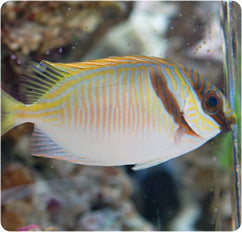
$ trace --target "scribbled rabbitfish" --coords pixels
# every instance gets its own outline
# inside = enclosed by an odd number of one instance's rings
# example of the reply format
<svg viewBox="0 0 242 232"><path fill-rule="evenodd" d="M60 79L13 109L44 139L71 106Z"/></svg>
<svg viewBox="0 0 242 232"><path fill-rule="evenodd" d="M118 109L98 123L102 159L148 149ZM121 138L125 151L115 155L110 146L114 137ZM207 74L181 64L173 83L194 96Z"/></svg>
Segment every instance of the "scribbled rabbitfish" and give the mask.
<svg viewBox="0 0 242 232"><path fill-rule="evenodd" d="M114 166L119 165L135 164L134 169L140 169L152 166L186 153L197 148L221 132L230 130L232 125L236 121L234 112L223 93L194 69L160 58L141 56L128 56L124 57L113 57L77 63L70 63L66 64L43 61L39 64L33 63L28 66L23 81L22 93L25 97L25 103L15 100L2 90L2 135L13 127L26 122L35 123L31 144L31 151L32 155L59 159L87 165Z"/></svg>

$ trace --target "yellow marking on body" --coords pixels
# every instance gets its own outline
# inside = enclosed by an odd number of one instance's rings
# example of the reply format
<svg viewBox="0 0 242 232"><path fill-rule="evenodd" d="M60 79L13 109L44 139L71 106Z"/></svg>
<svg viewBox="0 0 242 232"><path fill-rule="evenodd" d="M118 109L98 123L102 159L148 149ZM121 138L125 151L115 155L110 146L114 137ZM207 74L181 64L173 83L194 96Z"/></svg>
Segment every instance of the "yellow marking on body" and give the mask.
<svg viewBox="0 0 242 232"><path fill-rule="evenodd" d="M165 112L164 111L162 116L163 122L163 126L165 131L167 131L167 127L168 129L167 124L167 116Z"/></svg>
<svg viewBox="0 0 242 232"><path fill-rule="evenodd" d="M62 108L58 110L52 110L55 108L64 104L65 102L66 96L61 98L60 98L57 100L50 103L37 103L30 105L22 107L18 107L20 108L15 112L19 115L20 118L29 118L38 119L42 120L42 117L46 117L47 116L56 114L57 115L60 113L62 123L64 126L64 109Z"/></svg>
<svg viewBox="0 0 242 232"><path fill-rule="evenodd" d="M195 110L197 109L193 106L190 107L186 110L191 111Z"/></svg>
<svg viewBox="0 0 242 232"><path fill-rule="evenodd" d="M138 86L134 86L134 96L135 96L134 100L134 104L136 104L136 107L137 111L136 109L137 113L136 111L137 117L137 124L135 133L137 134L140 124L140 116L141 118L140 113L140 109L141 105L139 104L138 95L138 90L139 92Z"/></svg>
<svg viewBox="0 0 242 232"><path fill-rule="evenodd" d="M129 98L129 114L128 118L129 116L128 125L129 133L132 134L134 128L135 120L135 106L134 108L135 101L132 94L132 89L135 88L135 80L134 76L135 70L134 68L129 68L129 69L131 73L129 83L129 87L130 85L129 90L130 91Z"/></svg>
<svg viewBox="0 0 242 232"><path fill-rule="evenodd" d="M146 67L145 72L145 79L144 77L145 87L146 98L147 104L147 124L148 134L150 133L151 121L152 116L152 112L150 112L150 108L152 103L151 91L152 91L149 87L148 71Z"/></svg>
<svg viewBox="0 0 242 232"><path fill-rule="evenodd" d="M193 117L199 114L199 112L194 112L196 113L188 114L189 117Z"/></svg>
<svg viewBox="0 0 242 232"><path fill-rule="evenodd" d="M164 112L161 107L160 105L157 106L158 112L158 117L157 122L159 131L162 132L163 129L161 121L163 112ZM168 118L171 119L171 117Z"/></svg>
<svg viewBox="0 0 242 232"><path fill-rule="evenodd" d="M182 99L185 99L185 95L188 94L188 95L192 95L191 91L188 86L186 82L185 83L184 79L180 73L178 69L174 69L175 73L179 79L181 83L180 90L181 95ZM184 86L186 90L186 91L185 93Z"/></svg>
<svg viewBox="0 0 242 232"><path fill-rule="evenodd" d="M174 123L171 116L168 116L168 123L170 126L169 131L168 129L169 133L169 136L171 136L173 131L174 125Z"/></svg>
<svg viewBox="0 0 242 232"><path fill-rule="evenodd" d="M144 92L142 84L142 78L141 73L142 69L144 72L144 68L141 68L137 71L139 71L138 74L139 74L138 77L138 86L141 98L141 107L140 105L141 109L141 132L145 131L144 130L145 124L145 106L144 99L145 101L144 96Z"/></svg>
<svg viewBox="0 0 242 232"><path fill-rule="evenodd" d="M43 122L51 122L52 120L51 118L45 119L45 117L51 116L55 116L59 115L61 120L59 125L62 126L64 126L65 122L65 117L64 109L62 108L59 109L50 111L51 112L39 112L35 113L35 112L20 113L19 116L21 118L28 118L41 120Z"/></svg>
<svg viewBox="0 0 242 232"><path fill-rule="evenodd" d="M102 96L99 96L99 88L102 88L103 90L103 87L99 87L100 85L100 80L99 78L96 82L96 83L97 88L96 86L95 91L96 107L96 130L98 134L99 130L99 129L101 117L100 118L101 112L101 108L100 104L101 100L100 97Z"/></svg>
<svg viewBox="0 0 242 232"><path fill-rule="evenodd" d="M116 93L114 93L115 95L113 95L113 83L114 74L112 74L114 73L110 74L109 83L109 88L108 86L109 92L108 90L109 94L109 106L106 106L110 108L109 109L108 115L105 116L108 117L108 132L109 136L111 134L112 124L112 119L114 124L114 118L112 118L112 109L114 108L113 99L116 97ZM105 98L107 97L105 92ZM104 129L105 127L105 122L104 124ZM106 119L105 120L106 122Z"/></svg>
<svg viewBox="0 0 242 232"><path fill-rule="evenodd" d="M65 79L61 82L55 86L45 95L45 99L52 99L59 95L69 88L83 81L88 80L90 80L87 82L89 82L94 78L99 75L102 75L103 73L104 72L100 70L100 71L89 74L86 74L80 77L75 79L71 79L71 80L67 78Z"/></svg>
<svg viewBox="0 0 242 232"><path fill-rule="evenodd" d="M134 98L133 100L132 90L134 87L134 80L133 75L134 77L134 71L136 71L132 68L129 68L130 72L130 80L128 80L129 82L129 104L128 102L129 108L127 109L128 111L128 122L127 126L128 128L129 134L131 134L133 130L132 129L134 125L134 104L133 102ZM132 128L131 126L132 124Z"/></svg>
<svg viewBox="0 0 242 232"><path fill-rule="evenodd" d="M155 124L157 124L156 117L156 108L158 107L157 100L158 99L153 98L152 105L152 120L153 118L152 122L153 130L155 131L157 129L157 125Z"/></svg>
<svg viewBox="0 0 242 232"><path fill-rule="evenodd" d="M66 111L67 115L68 125L70 128L71 124L72 114L71 107L71 103L70 101L72 93L70 92L68 92L65 97L67 101L66 100L66 104L65 102L67 113Z"/></svg>
<svg viewBox="0 0 242 232"><path fill-rule="evenodd" d="M74 88L74 113L75 111L74 116L74 124L76 128L78 121L78 113L80 109L79 110L78 101L78 93L77 88Z"/></svg>
<svg viewBox="0 0 242 232"><path fill-rule="evenodd" d="M172 72L171 72L170 68L166 67L164 67L165 72L166 72L169 77L172 84L174 90L176 91L177 89L177 84L174 77L173 76Z"/></svg>
<svg viewBox="0 0 242 232"><path fill-rule="evenodd" d="M128 121L127 128L128 126L128 131L131 132L130 128L131 130L131 123L133 119L132 117L131 119L131 116L133 112L132 113L133 109L132 98L131 93L129 97L129 101L128 116Z"/></svg>
<svg viewBox="0 0 242 232"><path fill-rule="evenodd" d="M83 128L86 129L87 129L86 126L87 126L88 118L88 109L86 100L88 99L85 99L85 85L81 85L80 89L81 95L81 103L82 101L81 106L82 106L80 119L81 121L82 117L84 117Z"/></svg>
<svg viewBox="0 0 242 232"><path fill-rule="evenodd" d="M121 73L124 71L119 69L117 70L116 79L116 84L115 82L116 88L115 87L116 95L116 101L115 108L117 109L118 113L117 112L116 117L119 117L117 118L119 119L115 118L115 121L118 120L118 127L116 128L117 132L120 132L121 126L121 107L122 107L120 103L121 103L121 97L122 97L120 93L121 93L120 88L123 88L120 83Z"/></svg>
<svg viewBox="0 0 242 232"><path fill-rule="evenodd" d="M127 102L127 92L126 85L123 88L122 96L123 106L122 105L123 109L123 126L122 130L125 132L127 128L127 109L128 111ZM123 79L125 83L127 84L127 68L124 72L124 76Z"/></svg>
<svg viewBox="0 0 242 232"><path fill-rule="evenodd" d="M136 101L135 103L135 99L132 95L131 100L132 114L132 122L131 126L132 124L131 131L132 133L134 131L135 121L136 120L135 115L136 114L135 111L136 113L135 108Z"/></svg>
<svg viewBox="0 0 242 232"><path fill-rule="evenodd" d="M106 87L102 87L102 99L103 103L102 108L102 112L99 112L103 114L101 125L102 134L104 137L105 127L106 120L107 114L107 109L108 105L107 107L106 96L106 88L110 89L110 86ZM111 96L110 98L110 103L111 101ZM106 84L104 81L104 85Z"/></svg>
<svg viewBox="0 0 242 232"><path fill-rule="evenodd" d="M197 129L202 130L206 129L207 128L203 128L205 127L203 126L205 122L207 122L207 126L210 125L212 125L213 128L219 129L220 128L213 123L207 119L203 118L199 112L196 102L193 102L193 100L190 96L190 98L188 98L188 101L193 104L197 113L196 115L198 115L198 118L194 119L191 119L191 123L192 121L195 125ZM200 128L198 123L200 119L201 121L201 128ZM210 128L209 131L211 130Z"/></svg>
<svg viewBox="0 0 242 232"><path fill-rule="evenodd" d="M93 100L92 91L93 87L91 79L88 83L87 87L88 89L88 99L87 99L89 104L90 120L89 130L92 131L93 127L94 119L95 115L94 114L94 107Z"/></svg>

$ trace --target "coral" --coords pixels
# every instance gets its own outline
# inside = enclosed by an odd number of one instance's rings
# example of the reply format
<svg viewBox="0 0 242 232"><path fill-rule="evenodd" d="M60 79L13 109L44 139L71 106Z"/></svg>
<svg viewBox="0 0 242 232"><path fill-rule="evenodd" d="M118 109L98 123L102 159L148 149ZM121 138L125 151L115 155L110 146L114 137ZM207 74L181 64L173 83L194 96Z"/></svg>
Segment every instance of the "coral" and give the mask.
<svg viewBox="0 0 242 232"><path fill-rule="evenodd" d="M125 231L123 230L132 231L137 231L146 230L153 231L155 228L146 222L143 218L138 215L133 205L130 201L127 201L123 202L121 207L114 210L110 208L106 208L88 213L81 217L78 223L80 229L85 230L93 231L98 230L114 230Z"/></svg>
<svg viewBox="0 0 242 232"><path fill-rule="evenodd" d="M20 164L15 163L10 165L4 169L1 177L2 197L2 211L1 218L2 226L7 230L15 230L20 227L24 226L25 222L26 222L25 217L27 215L31 212L32 200L30 196L32 195L32 190L29 186L34 183L34 179L32 173L29 169ZM11 195L14 199L14 205L11 201ZM10 204L4 204L6 203L10 198ZM21 199L18 199L19 192L21 195Z"/></svg>
<svg viewBox="0 0 242 232"><path fill-rule="evenodd" d="M52 177L50 176L45 180L45 173L34 174L30 175L31 171L25 166L16 164L5 168L3 177L5 181L8 180L8 189L4 188L2 202L3 206L2 211L2 222L5 229L20 230L35 230L32 224L38 225L41 229L51 226L60 230L150 230L154 230L154 227L138 214L135 207L130 200L132 192L132 187L131 180L122 168L114 167L91 167L73 164L56 160L52 160L51 165L53 168ZM16 182L16 175L22 178ZM67 164L67 172L62 172ZM25 177L23 173L29 173ZM14 215L14 220L10 218Z"/></svg>
<svg viewBox="0 0 242 232"><path fill-rule="evenodd" d="M12 188L12 187L28 185L28 184L32 184L34 181L32 174L30 170L25 168L20 164L19 164L15 163L17 164L12 164L5 168L3 174L2 172L1 181L1 186L2 190L6 190Z"/></svg>
<svg viewBox="0 0 242 232"><path fill-rule="evenodd" d="M4 21L2 29L2 42L12 51L21 51L24 55L28 55L30 52L37 51L39 53L43 53L49 50L67 45L77 38L79 40L89 34L94 32L106 18L111 18L127 14L126 7L127 3L95 2L7 2L2 9L2 20ZM112 15L106 13L112 8Z"/></svg>

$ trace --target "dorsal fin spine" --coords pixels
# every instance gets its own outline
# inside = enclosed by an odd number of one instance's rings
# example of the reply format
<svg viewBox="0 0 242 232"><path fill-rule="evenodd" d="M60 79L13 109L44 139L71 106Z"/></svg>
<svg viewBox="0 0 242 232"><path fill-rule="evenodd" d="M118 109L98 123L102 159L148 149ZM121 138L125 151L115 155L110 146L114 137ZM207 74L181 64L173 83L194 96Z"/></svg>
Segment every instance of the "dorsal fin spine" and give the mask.
<svg viewBox="0 0 242 232"><path fill-rule="evenodd" d="M32 104L39 100L41 98L47 93L56 85L62 81L65 78L71 75L67 70L63 70L63 68L56 67L54 66L56 65L46 61L43 61L39 63L41 64L35 63L30 63L22 77L22 93L24 100L26 104Z"/></svg>

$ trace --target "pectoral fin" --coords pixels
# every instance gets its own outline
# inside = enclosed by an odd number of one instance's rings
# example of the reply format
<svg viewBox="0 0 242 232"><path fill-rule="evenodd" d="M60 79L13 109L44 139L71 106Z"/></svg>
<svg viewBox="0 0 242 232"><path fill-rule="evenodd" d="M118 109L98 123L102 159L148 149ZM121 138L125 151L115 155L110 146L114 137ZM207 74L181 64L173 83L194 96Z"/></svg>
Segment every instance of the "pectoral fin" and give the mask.
<svg viewBox="0 0 242 232"><path fill-rule="evenodd" d="M190 126L187 122L185 118L184 117L183 112L181 112L180 117L180 121L179 126L176 131L175 134L174 141L175 139L175 144L178 145L181 141L184 135L187 134L197 137L200 137Z"/></svg>

